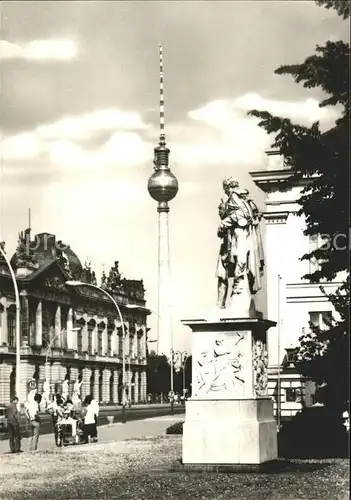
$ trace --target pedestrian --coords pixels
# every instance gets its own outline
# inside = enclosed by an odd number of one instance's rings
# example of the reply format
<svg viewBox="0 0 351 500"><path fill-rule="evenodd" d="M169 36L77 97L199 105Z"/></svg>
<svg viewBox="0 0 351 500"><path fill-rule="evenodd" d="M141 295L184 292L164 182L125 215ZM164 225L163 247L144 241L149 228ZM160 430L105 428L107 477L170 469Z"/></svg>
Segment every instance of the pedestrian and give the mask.
<svg viewBox="0 0 351 500"><path fill-rule="evenodd" d="M91 404L93 399L91 395L87 395L83 403L83 409L82 414L84 418L84 425L83 429L84 433L84 442L89 443L93 438L95 434L95 421L94 414L95 416L95 411L94 405Z"/></svg>
<svg viewBox="0 0 351 500"><path fill-rule="evenodd" d="M9 444L11 453L16 453L21 452L21 445L20 422L20 413L18 407L19 400L16 396L12 398L12 402L8 405L6 413L7 419L7 424L9 436Z"/></svg>
<svg viewBox="0 0 351 500"><path fill-rule="evenodd" d="M29 451L36 451L37 449L39 437L40 427L40 423L41 421L39 413L39 406L42 398L40 394L35 394L34 399L26 402L25 406L25 410L28 421L29 420L31 428L31 437L29 445Z"/></svg>
<svg viewBox="0 0 351 500"><path fill-rule="evenodd" d="M91 404L93 407L94 417L94 421L95 425L94 426L94 430L92 438L93 443L98 441L97 432L97 423L99 412L99 406L98 402L94 399L92 399Z"/></svg>
<svg viewBox="0 0 351 500"><path fill-rule="evenodd" d="M55 394L54 399L47 407L46 411L51 415L56 446L60 446L59 439L58 425L57 424L59 418L62 418L63 414L63 400L60 394Z"/></svg>

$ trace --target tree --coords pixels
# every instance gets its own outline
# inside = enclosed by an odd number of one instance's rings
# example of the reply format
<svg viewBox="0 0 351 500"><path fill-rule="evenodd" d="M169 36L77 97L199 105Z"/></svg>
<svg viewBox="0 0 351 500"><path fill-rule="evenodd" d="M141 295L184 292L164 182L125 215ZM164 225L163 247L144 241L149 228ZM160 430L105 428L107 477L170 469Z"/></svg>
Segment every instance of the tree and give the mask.
<svg viewBox="0 0 351 500"><path fill-rule="evenodd" d="M316 0L317 5L323 6L328 9L332 8L336 10L338 14L339 15L346 19L351 16L350 15L351 8L350 6L351 4L349 0Z"/></svg>
<svg viewBox="0 0 351 500"><path fill-rule="evenodd" d="M168 393L170 389L170 377L171 369L170 364L166 355L157 355L155 351L151 351L147 359L147 392L153 394Z"/></svg>
<svg viewBox="0 0 351 500"><path fill-rule="evenodd" d="M252 110L249 114L260 119L258 125L266 130L268 134L275 134L272 147L280 150L286 165L291 167L293 174L290 180L291 184L299 183L303 179L309 180L298 201L300 208L298 215L303 215L306 221L305 236L320 236L323 242L321 246L302 256L301 260L317 259L320 264L319 269L302 277L314 283L319 283L324 280L331 281L343 273L345 277L342 285L336 293L328 296L340 317L331 320L326 331L314 328L300 338L300 346L297 355L298 367L303 374L310 377L323 387L320 396L325 404L341 407L349 400L348 362L349 326L347 309L350 303L349 280L349 250L348 246L349 224L348 206L349 194L349 124L350 114L349 91L349 67L350 49L349 44L339 41L335 42L327 41L325 45L316 47L316 53L308 58L301 64L286 65L277 69L275 73L281 75L291 75L296 83L302 83L305 88L321 88L327 96L319 103L320 107L337 106L340 111L340 116L331 129L322 132L318 122L309 127L294 124L290 119L272 115L265 111ZM328 8L333 8L345 19L350 17L350 2L326 0L316 2Z"/></svg>

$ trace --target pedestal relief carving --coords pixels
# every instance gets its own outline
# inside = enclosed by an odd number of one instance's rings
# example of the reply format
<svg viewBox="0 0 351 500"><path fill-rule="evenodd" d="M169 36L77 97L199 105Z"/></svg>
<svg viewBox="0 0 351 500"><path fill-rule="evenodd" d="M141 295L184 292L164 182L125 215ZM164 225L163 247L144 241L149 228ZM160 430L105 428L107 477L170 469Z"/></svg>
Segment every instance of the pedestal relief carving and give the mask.
<svg viewBox="0 0 351 500"><path fill-rule="evenodd" d="M260 340L255 340L253 347L253 356L252 358L254 374L254 387L256 396L267 396L268 378L267 374L268 360L268 354L264 342Z"/></svg>
<svg viewBox="0 0 351 500"><path fill-rule="evenodd" d="M196 365L196 379L197 385L196 396L212 393L233 391L238 384L240 385L245 383L242 367L242 360L243 354L240 349L240 342L245 338L238 332L229 338L220 334L215 338L211 349L207 349L202 351Z"/></svg>

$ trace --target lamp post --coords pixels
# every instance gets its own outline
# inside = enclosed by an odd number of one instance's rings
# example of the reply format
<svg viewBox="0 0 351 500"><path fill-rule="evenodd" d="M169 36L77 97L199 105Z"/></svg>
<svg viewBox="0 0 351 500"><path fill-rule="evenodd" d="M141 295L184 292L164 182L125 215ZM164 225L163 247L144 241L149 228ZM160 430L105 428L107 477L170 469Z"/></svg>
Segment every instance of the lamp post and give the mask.
<svg viewBox="0 0 351 500"><path fill-rule="evenodd" d="M278 328L277 351L278 361L277 394L277 427L279 433L281 424L281 363L280 359L281 327L281 284L282 276L278 273Z"/></svg>
<svg viewBox="0 0 351 500"><path fill-rule="evenodd" d="M176 351L175 350L174 355L179 357L180 363L180 368L183 370L182 375L182 387L183 393L184 395L185 385L185 366L188 355L187 351Z"/></svg>
<svg viewBox="0 0 351 500"><path fill-rule="evenodd" d="M115 307L121 323L123 343L122 344L122 423L126 423L126 396L125 391L126 387L125 352L125 342L126 338L125 333L125 328L123 318L119 307L117 303L113 297L105 290L95 285L82 282L78 281L66 281L66 286L79 287L86 286L100 291L108 297L114 305Z"/></svg>
<svg viewBox="0 0 351 500"><path fill-rule="evenodd" d="M15 275L14 271L8 258L4 250L4 243L0 243L0 252L6 263L9 269L13 284L15 293L16 311L15 333L16 351L16 380L15 384L16 388L16 395L20 402L20 340L20 301L19 292Z"/></svg>

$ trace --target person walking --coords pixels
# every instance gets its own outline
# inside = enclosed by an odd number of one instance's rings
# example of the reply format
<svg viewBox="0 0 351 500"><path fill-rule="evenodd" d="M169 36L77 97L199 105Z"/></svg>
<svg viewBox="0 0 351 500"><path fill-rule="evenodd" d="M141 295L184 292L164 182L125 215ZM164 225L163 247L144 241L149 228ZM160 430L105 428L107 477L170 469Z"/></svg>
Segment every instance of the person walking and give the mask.
<svg viewBox="0 0 351 500"><path fill-rule="evenodd" d="M60 394L56 394L53 401L47 406L46 411L51 415L54 433L55 441L56 446L60 446L59 439L58 425L57 424L59 418L63 416L63 400Z"/></svg>
<svg viewBox="0 0 351 500"><path fill-rule="evenodd" d="M91 395L87 395L84 401L83 405L83 409L82 413L84 418L84 428L83 426L84 434L84 440L86 444L94 440L95 434L95 410L94 403L92 403L93 399Z"/></svg>
<svg viewBox="0 0 351 500"><path fill-rule="evenodd" d="M19 400L16 396L12 398L12 402L8 405L6 413L7 420L7 424L9 436L9 444L11 453L17 453L21 452L21 445L20 422L20 413L18 407Z"/></svg>
<svg viewBox="0 0 351 500"><path fill-rule="evenodd" d="M40 394L35 394L34 400L28 401L25 405L25 410L28 421L29 420L31 428L31 437L29 445L29 451L36 451L37 449L39 437L40 427L40 423L41 421L39 413L39 406L42 398Z"/></svg>
<svg viewBox="0 0 351 500"><path fill-rule="evenodd" d="M93 408L94 418L94 425L92 438L92 442L96 442L98 441L97 432L97 424L99 412L99 406L98 402L94 399L92 399L91 404Z"/></svg>

